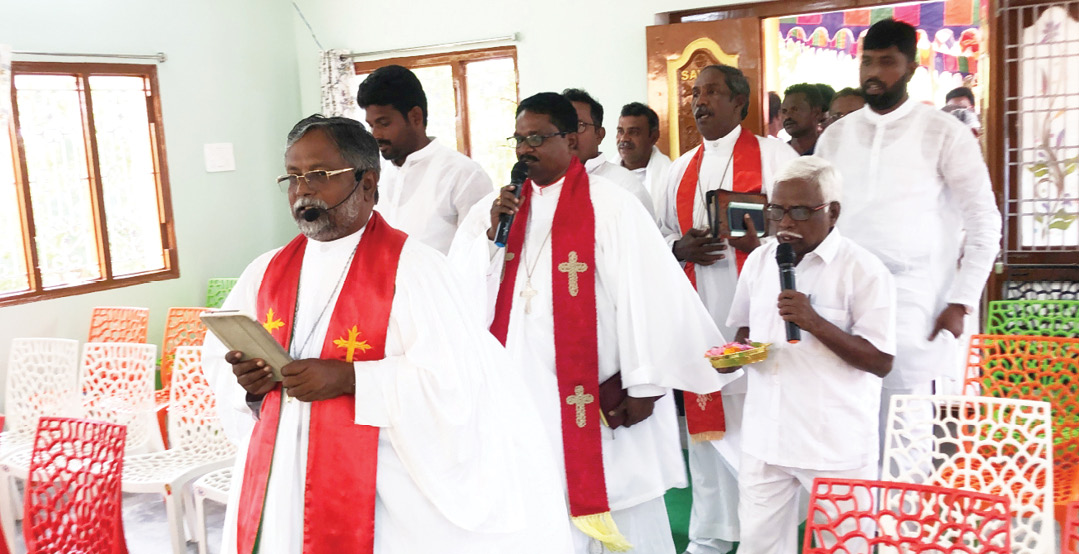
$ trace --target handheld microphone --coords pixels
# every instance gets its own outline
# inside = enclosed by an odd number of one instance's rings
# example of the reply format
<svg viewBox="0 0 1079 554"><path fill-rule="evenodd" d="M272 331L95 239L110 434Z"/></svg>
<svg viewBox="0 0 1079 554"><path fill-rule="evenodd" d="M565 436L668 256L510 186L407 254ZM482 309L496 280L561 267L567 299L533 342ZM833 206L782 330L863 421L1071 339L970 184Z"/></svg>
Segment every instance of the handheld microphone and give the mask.
<svg viewBox="0 0 1079 554"><path fill-rule="evenodd" d="M795 261L796 257L792 246L788 243L779 243L776 253L776 260L779 267L779 274L781 290L796 290L795 281ZM785 322L787 342L793 344L800 342L800 328L794 322Z"/></svg>
<svg viewBox="0 0 1079 554"><path fill-rule="evenodd" d="M499 222L495 234L494 242L497 247L505 247L507 242L511 226L515 215L502 213L499 217ZM515 198L520 198L523 184L527 178L528 174L528 166L524 161L519 161L512 167L510 185L515 185L514 194Z"/></svg>
<svg viewBox="0 0 1079 554"><path fill-rule="evenodd" d="M306 222L313 222L319 218L323 213L327 213L336 208L348 200L353 195L360 185L360 180L357 178L356 184L350 193L342 200L331 207L325 208L314 206L309 207L303 212L302 217Z"/></svg>

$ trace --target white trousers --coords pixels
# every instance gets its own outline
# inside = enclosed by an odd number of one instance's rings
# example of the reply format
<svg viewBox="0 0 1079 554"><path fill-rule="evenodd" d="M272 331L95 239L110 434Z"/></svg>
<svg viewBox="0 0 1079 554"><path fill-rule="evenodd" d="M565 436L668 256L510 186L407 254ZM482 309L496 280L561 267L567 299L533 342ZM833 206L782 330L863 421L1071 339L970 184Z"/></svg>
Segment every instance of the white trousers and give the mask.
<svg viewBox="0 0 1079 554"><path fill-rule="evenodd" d="M743 452L740 465L739 482L740 497L739 512L741 539L738 550L739 554L795 554L798 543L797 528L802 518L799 514L802 502L799 495L803 491L810 491L813 479L819 477L873 480L877 478L877 463L872 463L859 468L847 470L813 470L772 465Z"/></svg>
<svg viewBox="0 0 1079 554"><path fill-rule="evenodd" d="M688 534L691 543L687 551L696 554L722 554L730 550L732 541L739 541L737 459L728 459L711 440L697 443L688 440L689 467L692 487L692 506ZM723 395L724 411L727 433L721 442L728 456L740 456L740 437L742 413L745 399L745 394Z"/></svg>
<svg viewBox="0 0 1079 554"><path fill-rule="evenodd" d="M633 546L628 554L675 554L675 548L664 498L659 497L628 508L611 512L612 516L619 530ZM604 554L612 551L605 548L601 542L586 535L571 524L574 554Z"/></svg>

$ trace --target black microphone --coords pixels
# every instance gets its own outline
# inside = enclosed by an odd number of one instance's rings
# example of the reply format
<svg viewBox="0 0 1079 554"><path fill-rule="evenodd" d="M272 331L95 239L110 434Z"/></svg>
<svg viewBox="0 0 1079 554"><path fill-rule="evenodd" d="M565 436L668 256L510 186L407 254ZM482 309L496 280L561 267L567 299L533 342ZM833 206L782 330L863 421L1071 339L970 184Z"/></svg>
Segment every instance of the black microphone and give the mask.
<svg viewBox="0 0 1079 554"><path fill-rule="evenodd" d="M776 260L779 267L779 274L781 290L796 290L795 281L795 261L796 257L792 246L788 243L779 243L776 253ZM800 328L794 322L785 322L787 342L793 344L800 342Z"/></svg>
<svg viewBox="0 0 1079 554"><path fill-rule="evenodd" d="M514 214L508 214L504 213L499 215L499 222L495 234L494 242L497 247L505 247L507 242L511 226L514 218ZM527 178L528 174L528 167L526 163L522 161L518 161L512 168L510 185L515 186L514 193L515 198L519 198L521 194L523 184Z"/></svg>
<svg viewBox="0 0 1079 554"><path fill-rule="evenodd" d="M360 180L357 179L356 184L350 193L343 200L328 208L323 208L315 206L308 207L302 214L303 219L309 222L313 222L319 218L323 213L327 213L336 208L348 200L353 195L360 185Z"/></svg>

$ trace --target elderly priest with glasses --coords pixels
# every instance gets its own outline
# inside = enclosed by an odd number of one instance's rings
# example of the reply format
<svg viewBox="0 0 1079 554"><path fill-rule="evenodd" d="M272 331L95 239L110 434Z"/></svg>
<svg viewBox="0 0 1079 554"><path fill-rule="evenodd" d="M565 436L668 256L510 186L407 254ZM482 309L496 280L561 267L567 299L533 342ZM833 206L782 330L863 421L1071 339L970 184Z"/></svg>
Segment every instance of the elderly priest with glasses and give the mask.
<svg viewBox="0 0 1079 554"><path fill-rule="evenodd" d="M493 333L505 346L527 386L514 396L531 396L538 406L556 459L562 462L563 484L573 524L574 549L561 552L581 554L616 551L650 554L675 552L663 496L667 489L686 485L671 387L713 394L734 377L717 374L702 354L710 347L723 343L722 336L690 286L642 202L611 181L589 173L573 153L578 139L578 114L571 102L557 93L540 93L519 103L513 138L518 159L528 167L528 181L504 188L471 210L451 245L450 260L464 270ZM495 243L502 215L514 215L504 247Z"/></svg>
<svg viewBox="0 0 1079 554"><path fill-rule="evenodd" d="M223 552L311 554L346 552L376 554L453 552L484 553L523 552L539 554L568 551L570 537L553 454L542 441L542 423L522 388L515 372L507 371L504 351L462 301L457 279L440 253L388 225L372 208L378 199L378 145L358 121L312 116L299 122L289 134L285 156L288 203L301 233L287 245L258 257L244 272L223 307L253 314L295 360L279 369L284 381L276 383L263 359L248 360L211 337L206 341L205 366L229 435L241 445L225 521Z"/></svg>

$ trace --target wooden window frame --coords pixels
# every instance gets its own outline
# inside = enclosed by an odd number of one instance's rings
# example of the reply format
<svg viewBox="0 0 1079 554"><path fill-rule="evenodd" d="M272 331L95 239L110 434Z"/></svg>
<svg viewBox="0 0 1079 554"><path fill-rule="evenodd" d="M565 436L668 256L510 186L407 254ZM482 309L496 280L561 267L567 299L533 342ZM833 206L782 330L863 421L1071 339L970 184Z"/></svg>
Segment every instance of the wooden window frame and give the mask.
<svg viewBox="0 0 1079 554"><path fill-rule="evenodd" d="M168 175L168 169L156 65L49 62L16 62L12 64L12 82L10 91L12 114L8 125L15 171L15 184L25 257L28 268L29 290L0 295L0 306L19 304L112 289L180 277ZM36 235L24 143L20 132L18 103L14 82L17 75L70 75L78 79L83 92L80 98L85 146L98 261L102 276L91 281L47 287L43 286L35 239ZM92 108L92 90L89 86L90 76L133 76L148 79L147 111L152 159L157 190L158 208L164 265L162 269L114 277L108 239L103 188Z"/></svg>
<svg viewBox="0 0 1079 554"><path fill-rule="evenodd" d="M489 48L445 53L392 58L355 62L354 66L356 74L365 74L387 65L399 65L411 69L442 65L450 65L456 106L456 139L457 149L467 156L471 156L471 139L468 125L467 82L465 64L472 62L508 58L513 59L514 69L514 80L518 103L520 99L519 72L516 46L502 46Z"/></svg>

